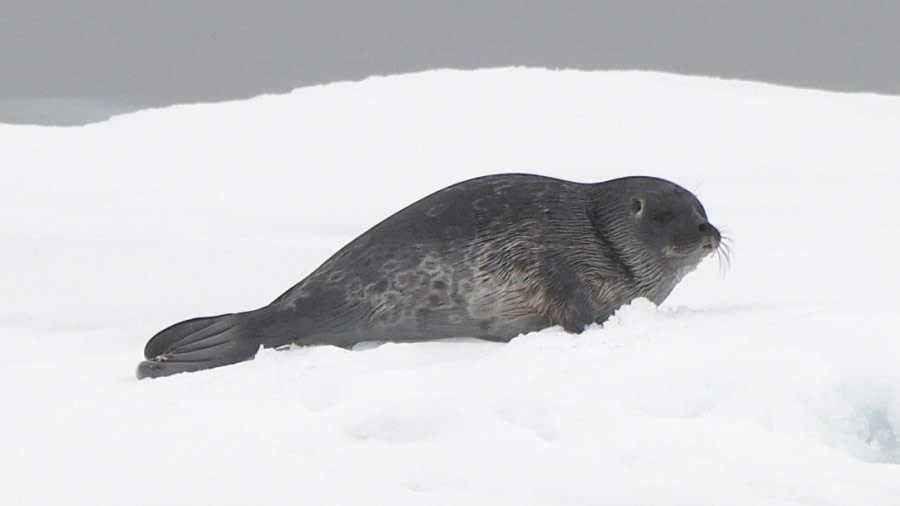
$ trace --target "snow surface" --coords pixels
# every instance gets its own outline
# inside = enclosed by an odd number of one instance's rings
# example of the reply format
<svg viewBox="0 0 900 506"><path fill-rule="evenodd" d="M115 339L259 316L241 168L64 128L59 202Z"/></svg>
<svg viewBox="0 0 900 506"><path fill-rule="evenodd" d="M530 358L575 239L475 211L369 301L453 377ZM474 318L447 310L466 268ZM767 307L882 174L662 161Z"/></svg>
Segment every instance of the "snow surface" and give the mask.
<svg viewBox="0 0 900 506"><path fill-rule="evenodd" d="M5 352L0 357L0 503L20 505L342 504L441 505L900 504L900 318L895 297L900 281L900 97L830 93L743 82L639 72L593 72L501 69L470 72L439 71L320 86L239 102L148 110L80 128L0 126L0 331ZM181 319L263 306L318 265L340 246L393 212L438 188L476 175L524 171L591 183L634 173L668 178L698 193L712 220L734 240L735 258L727 274L711 259L686 278L661 308L638 299L607 323L574 337L553 328L500 344L464 339L417 344L265 350L253 361L199 373L138 382L133 375L145 342L153 333Z"/></svg>

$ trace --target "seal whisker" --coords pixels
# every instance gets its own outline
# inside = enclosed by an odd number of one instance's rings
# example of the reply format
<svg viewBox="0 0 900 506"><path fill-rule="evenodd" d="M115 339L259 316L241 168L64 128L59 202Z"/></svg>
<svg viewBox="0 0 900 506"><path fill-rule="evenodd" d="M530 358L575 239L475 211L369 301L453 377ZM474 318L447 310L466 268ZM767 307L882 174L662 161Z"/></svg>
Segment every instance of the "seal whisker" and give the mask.
<svg viewBox="0 0 900 506"><path fill-rule="evenodd" d="M729 237L722 235L719 242L718 246L715 251L719 264L720 273L724 275L730 268L733 256L734 255L732 246L733 240Z"/></svg>

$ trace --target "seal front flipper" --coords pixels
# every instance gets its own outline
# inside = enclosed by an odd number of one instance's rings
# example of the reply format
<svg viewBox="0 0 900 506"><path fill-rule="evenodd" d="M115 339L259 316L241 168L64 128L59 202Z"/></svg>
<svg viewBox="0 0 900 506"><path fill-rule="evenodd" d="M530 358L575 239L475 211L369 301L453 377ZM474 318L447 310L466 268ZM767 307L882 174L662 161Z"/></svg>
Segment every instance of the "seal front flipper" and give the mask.
<svg viewBox="0 0 900 506"><path fill-rule="evenodd" d="M249 312L192 319L171 326L160 332L150 339L145 348L144 354L147 359L139 364L136 374L138 378L166 376L183 372L190 372L227 365L251 359L263 343L261 339L246 331Z"/></svg>

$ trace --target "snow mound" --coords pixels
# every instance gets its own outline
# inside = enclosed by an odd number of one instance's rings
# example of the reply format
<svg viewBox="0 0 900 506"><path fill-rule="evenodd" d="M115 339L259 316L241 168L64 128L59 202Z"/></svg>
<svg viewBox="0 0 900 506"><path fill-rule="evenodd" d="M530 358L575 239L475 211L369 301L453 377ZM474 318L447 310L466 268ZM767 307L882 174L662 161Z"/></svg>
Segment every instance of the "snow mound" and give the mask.
<svg viewBox="0 0 900 506"><path fill-rule="evenodd" d="M900 208L897 164L900 154L900 97L830 93L753 83L640 72L594 72L500 69L469 72L444 70L299 89L288 95L144 111L76 129L0 125L4 183L0 188L0 333L7 351L0 359L0 392L7 408L0 420L0 499L5 504L296 504L735 504L896 504L900 493L900 321L893 298L900 283ZM430 191L469 177L515 170L591 182L637 173L668 178L698 193L711 218L734 242L735 258L724 276L713 259L688 276L660 308L641 298L577 337L554 327L500 344L462 338L415 344L377 343L346 350L326 346L262 352L250 363L139 383L132 376L147 337L176 320L263 306L368 227Z"/></svg>

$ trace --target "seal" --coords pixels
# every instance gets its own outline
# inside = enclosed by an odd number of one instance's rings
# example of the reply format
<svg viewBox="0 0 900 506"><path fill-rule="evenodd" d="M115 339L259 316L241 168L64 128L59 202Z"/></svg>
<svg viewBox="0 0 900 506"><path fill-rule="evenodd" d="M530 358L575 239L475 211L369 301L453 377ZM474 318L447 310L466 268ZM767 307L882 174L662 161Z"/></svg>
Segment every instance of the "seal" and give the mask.
<svg viewBox="0 0 900 506"><path fill-rule="evenodd" d="M139 378L163 376L217 367L251 359L261 347L279 347L291 344L350 346L366 340L406 342L456 337L472 337L505 342L521 334L557 325L569 332L580 333L590 324L603 322L620 306L640 296L660 304L683 277L709 255L720 250L721 234L708 220L703 206L692 193L669 181L651 177L628 177L595 184L576 183L537 175L505 174L476 178L447 187L404 208L350 242L308 276L265 307L250 311L188 320L164 329L149 340L136 373Z"/></svg>

